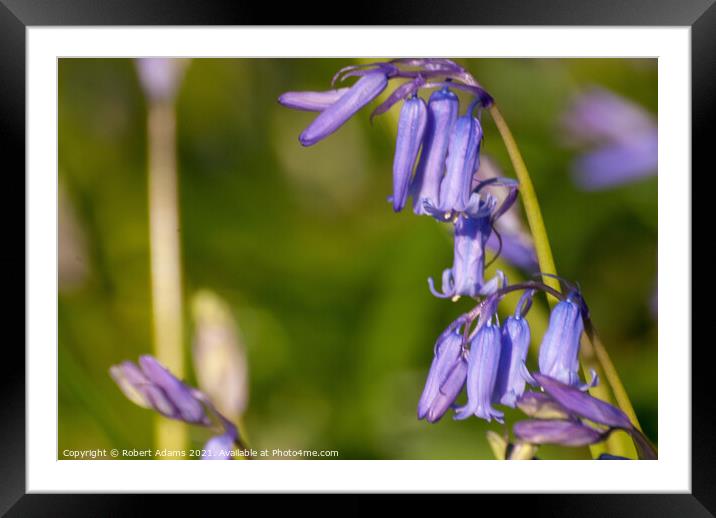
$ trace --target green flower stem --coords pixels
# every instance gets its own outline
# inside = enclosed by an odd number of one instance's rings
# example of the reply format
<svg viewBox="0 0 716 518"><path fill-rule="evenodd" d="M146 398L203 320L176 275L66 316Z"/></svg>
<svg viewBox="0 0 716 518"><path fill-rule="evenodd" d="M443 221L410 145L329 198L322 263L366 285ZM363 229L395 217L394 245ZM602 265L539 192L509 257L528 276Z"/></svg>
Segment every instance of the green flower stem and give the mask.
<svg viewBox="0 0 716 518"><path fill-rule="evenodd" d="M542 273L556 275L556 268L543 219L535 191L528 171L515 140L507 124L495 104L488 109L503 140L517 177L520 188L520 193L530 229L533 237L539 265ZM548 276L543 276L543 283L559 291L561 290L558 279ZM557 299L548 296L548 300L552 305Z"/></svg>
<svg viewBox="0 0 716 518"><path fill-rule="evenodd" d="M595 354L604 372L605 377L613 392L618 405L627 415L638 430L641 432L642 430L633 407L614 365L598 335L590 323L587 328L587 333Z"/></svg>
<svg viewBox="0 0 716 518"><path fill-rule="evenodd" d="M520 193L528 222L535 244L536 253L541 272L545 274L558 275L533 183L515 140L507 124L495 104L488 109L504 143L520 186ZM582 362L585 370L593 369L599 374L604 374L617 399L617 403L634 422L638 426L632 406L606 350L596 336L593 332L582 340ZM608 451L616 455L625 455L629 451L635 451L631 441L624 441L624 434L612 434L606 445ZM593 395L608 402L613 401L608 388L601 384L589 390ZM543 282L554 289L560 290L559 280L543 274ZM598 456L603 450L603 445L590 446L593 457ZM548 295L548 302L552 305L557 301Z"/></svg>

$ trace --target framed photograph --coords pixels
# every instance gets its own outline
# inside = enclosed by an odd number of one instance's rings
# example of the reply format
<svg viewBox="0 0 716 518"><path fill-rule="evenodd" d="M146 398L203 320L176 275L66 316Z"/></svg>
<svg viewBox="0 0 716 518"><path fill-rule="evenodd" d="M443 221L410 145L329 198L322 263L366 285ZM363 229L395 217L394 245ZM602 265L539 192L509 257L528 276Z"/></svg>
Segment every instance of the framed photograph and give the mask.
<svg viewBox="0 0 716 518"><path fill-rule="evenodd" d="M561 517L597 507L620 516L711 516L715 512L712 404L709 400L707 347L691 347L691 170L705 160L716 82L716 8L709 2L619 4L550 2L443 6L440 20L425 3L403 17L383 6L366 25L278 26L289 13L248 13L216 4L112 2L97 10L85 2L0 0L1 121L6 153L25 173L25 349L7 347L12 373L4 379L2 511L14 515L133 513L136 493L348 492L353 493L554 493L530 502L529 511Z"/></svg>

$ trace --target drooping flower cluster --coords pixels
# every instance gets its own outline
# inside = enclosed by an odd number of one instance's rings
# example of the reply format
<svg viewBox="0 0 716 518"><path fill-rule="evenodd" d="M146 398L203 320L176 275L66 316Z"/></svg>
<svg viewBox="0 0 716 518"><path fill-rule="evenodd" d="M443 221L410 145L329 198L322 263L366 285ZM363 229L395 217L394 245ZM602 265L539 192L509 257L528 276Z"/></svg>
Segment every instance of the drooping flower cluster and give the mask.
<svg viewBox="0 0 716 518"><path fill-rule="evenodd" d="M535 290L547 288L540 283L531 282L523 285L512 285L501 289L486 298L472 311L459 317L437 340L436 353L418 409L418 417L433 422L439 420L452 405L466 384L468 400L467 404L456 409L455 419L464 419L473 415L489 421L493 419L502 422L503 412L492 407L498 404L514 408L522 395L528 382L535 385L539 383L527 368L526 361L531 335L527 317ZM539 357L539 373L554 378L583 391L591 385L580 382L578 357L580 337L583 331L583 302L577 292L572 292L558 303L552 311L549 326L542 339ZM500 325L497 318L497 307L504 294L519 289L525 290L513 314ZM453 367L467 361L466 373L458 384L450 369L437 367L446 361L441 352L450 341L450 349L462 351L459 357L451 357ZM470 326L476 318L478 323L471 332ZM445 387L437 393L432 387ZM445 401L448 396L452 397L449 403ZM593 377L592 384L598 381Z"/></svg>
<svg viewBox="0 0 716 518"><path fill-rule="evenodd" d="M480 118L480 110L491 105L492 97L460 66L448 59L399 59L393 61L343 68L334 78L334 82L356 76L360 78L351 87L318 92L287 92L279 97L279 102L288 108L320 112L298 138L302 145L310 147L333 133L361 109L381 94L392 81L403 81L373 112L371 117L382 114L402 99L403 104L400 112L393 164L393 192L389 199L395 212L401 212L411 196L414 214L433 216L437 221L453 224L455 239L454 263L443 272L441 290L437 291L431 278L428 283L432 293L441 298L474 297L489 294L497 289L502 279L500 275L488 281L484 279L485 251L488 240L495 236L494 227L496 220L510 208L516 199L517 182L497 177L481 178L477 173L480 168L480 150L483 134ZM487 186L505 188L509 193L500 201L487 190ZM464 112L460 114L460 101L456 91L471 95ZM426 89L434 89L427 102L417 94ZM528 246L523 253L528 256L532 251Z"/></svg>
<svg viewBox="0 0 716 518"><path fill-rule="evenodd" d="M189 424L201 426L212 430L216 434L204 446L205 454L203 458L209 460L226 460L230 458L230 453L240 441L237 427L219 412L207 396L199 390L189 386L177 378L151 355L142 355L137 364L129 361L125 361L110 368L110 375L128 399L141 407L151 409L168 418L182 421Z"/></svg>
<svg viewBox="0 0 716 518"><path fill-rule="evenodd" d="M536 280L511 286L500 271L490 280L484 278L487 245L501 250L504 241L494 227L498 219L512 207L517 197L518 182L491 174L480 174L480 150L483 134L479 113L494 102L467 71L448 59L401 59L341 69L332 83L351 77L360 77L351 87L319 92L287 92L278 101L289 108L320 113L298 138L304 146L313 145L330 135L386 89L392 80L404 80L370 115L380 115L402 99L393 164L393 192L389 199L395 212L402 211L411 195L414 214L431 216L439 221L452 224L454 232L454 257L452 266L443 271L440 291L429 278L429 290L437 297L455 300L463 296L479 300L477 307L455 320L437 339L425 386L418 403L418 418L434 423L454 407L456 420L474 416L503 423L503 412L494 406L527 406L530 398L541 401L541 408L551 408L559 419L526 421L515 430L523 437L535 439L534 443L554 441L564 444L588 444L604 439L613 428L634 429L621 411L582 392L598 382L593 372L590 384L580 382L578 353L588 311L579 291L572 286L563 294ZM537 289L558 298L540 346L537 372L532 375L526 365L531 330L526 317ZM511 251L514 263L531 269L536 264L533 245L513 224ZM519 289L524 293L513 315L500 324L496 311L503 296ZM528 383L549 390L549 402L543 393L524 393ZM461 114L458 92L471 94L471 99ZM579 418L591 419L609 428L601 429L587 426ZM466 387L467 403L459 407L455 401ZM426 101L418 95L424 89L436 89ZM582 403L571 408L564 393ZM532 449L527 448L520 454L532 458ZM504 196L495 195L495 188L504 190ZM580 400L575 393L590 399Z"/></svg>

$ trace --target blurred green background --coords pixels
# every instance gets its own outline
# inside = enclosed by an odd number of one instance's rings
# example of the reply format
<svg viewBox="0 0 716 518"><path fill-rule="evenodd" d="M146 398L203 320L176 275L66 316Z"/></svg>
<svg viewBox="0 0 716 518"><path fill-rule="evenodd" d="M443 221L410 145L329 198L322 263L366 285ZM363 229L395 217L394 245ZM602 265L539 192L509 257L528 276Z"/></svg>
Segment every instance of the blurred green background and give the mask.
<svg viewBox="0 0 716 518"><path fill-rule="evenodd" d="M253 448L338 449L341 459L412 459L493 458L484 436L487 429L502 432L504 426L475 419L458 422L447 416L434 426L416 419L416 409L438 333L471 304L436 299L428 292L426 279L452 264L452 245L447 228L426 217L415 217L410 210L395 215L386 200L390 190L397 107L371 124L365 109L331 137L311 148L300 147L297 137L314 115L282 108L275 100L285 90L326 90L333 72L355 61L343 59L194 59L188 66L177 97L177 150L187 365L194 331L189 302L198 290L209 289L228 303L247 351L250 399L243 421ZM60 59L59 66L60 281L59 304L59 459L64 449L152 448L154 414L127 401L107 374L111 365L152 351L147 175L147 106L131 59ZM534 180L560 274L580 283L596 324L629 393L647 436L657 442L657 323L648 306L655 289L657 241L657 177L601 192L579 192L567 172L575 150L565 149L557 122L572 95L592 85L604 86L657 113L657 60L577 59L478 59L459 61L494 95L518 142ZM509 177L513 175L503 145L486 113L484 153L489 154ZM541 448L539 455L546 458L588 458L588 449ZM191 446L200 447L209 436L206 430L191 428ZM186 381L196 384L195 374L189 370ZM507 412L508 424L520 415Z"/></svg>

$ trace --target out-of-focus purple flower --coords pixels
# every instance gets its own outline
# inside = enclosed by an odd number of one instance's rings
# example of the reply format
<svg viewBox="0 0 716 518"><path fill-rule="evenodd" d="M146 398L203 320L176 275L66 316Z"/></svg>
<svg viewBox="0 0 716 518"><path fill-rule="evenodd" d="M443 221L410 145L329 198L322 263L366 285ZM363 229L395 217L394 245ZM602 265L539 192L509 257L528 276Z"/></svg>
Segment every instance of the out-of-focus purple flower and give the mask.
<svg viewBox="0 0 716 518"><path fill-rule="evenodd" d="M172 100L175 96L187 63L187 59L155 58L138 58L136 63L140 81L143 89L147 97L157 101L162 100L167 101Z"/></svg>
<svg viewBox="0 0 716 518"><path fill-rule="evenodd" d="M653 132L633 136L622 142L586 153L577 159L573 165L574 179L577 185L584 190L600 190L631 182L654 175L657 171L658 157L658 141L656 128Z"/></svg>
<svg viewBox="0 0 716 518"><path fill-rule="evenodd" d="M493 198L488 198L477 212L472 214L466 212L457 214L454 225L454 257L453 266L443 271L442 280L442 294L435 289L433 279L428 279L430 291L439 298L453 298L461 296L467 296L474 297L481 294L485 294L487 290L484 281L485 251L485 244L492 230L491 218L495 203ZM491 285L490 289L497 287Z"/></svg>
<svg viewBox="0 0 716 518"><path fill-rule="evenodd" d="M439 420L452 405L464 385L467 372L467 365L462 344L463 338L458 326L454 329L450 328L438 338L435 349L435 355L429 371L425 387L418 404L418 419L425 419L429 422L433 423Z"/></svg>
<svg viewBox="0 0 716 518"><path fill-rule="evenodd" d="M205 411L205 407L195 394L193 389L176 378L154 358L148 355L144 355L139 358L139 367L131 362L127 361L110 368L110 374L120 388L129 399L135 403L146 408L151 408L167 417L195 424L209 425L210 421Z"/></svg>
<svg viewBox="0 0 716 518"><path fill-rule="evenodd" d="M312 91L288 92L281 95L278 100L280 104L286 107L297 110L313 112L319 112L324 110L332 105L342 97L350 88L340 88L331 90L318 92Z"/></svg>
<svg viewBox="0 0 716 518"><path fill-rule="evenodd" d="M335 102L321 112L307 128L299 136L300 143L305 146L311 146L333 133L352 117L359 110L378 96L386 87L388 83L388 75L381 69L376 69L365 74L344 94Z"/></svg>
<svg viewBox="0 0 716 518"><path fill-rule="evenodd" d="M207 443L207 447L215 448L226 444L229 438L234 442L239 443L239 433L235 425L220 413L206 395L200 391L187 385L178 379L152 356L142 355L137 365L127 360L110 368L110 374L127 398L138 405L155 411L167 417L220 431L219 435L213 438Z"/></svg>
<svg viewBox="0 0 716 518"><path fill-rule="evenodd" d="M413 199L414 213L420 215L429 213L425 209L426 202L435 207L439 204L440 186L444 173L450 133L457 116L459 108L458 97L446 87L433 93L428 101L428 116L423 148L418 166L410 189Z"/></svg>
<svg viewBox="0 0 716 518"><path fill-rule="evenodd" d="M233 450L239 443L239 437L238 430L235 425L219 413L218 417L221 422L223 429L223 433L215 436L208 440L204 447L205 452L202 456L202 460L231 460L233 457Z"/></svg>
<svg viewBox="0 0 716 518"><path fill-rule="evenodd" d="M473 174L479 168L479 150L482 137L482 130L479 120L472 115L472 110L468 107L468 113L458 118L453 126L450 136L446 166L446 173L441 183L440 190L438 208L445 213L465 211L470 200Z"/></svg>
<svg viewBox="0 0 716 518"><path fill-rule="evenodd" d="M234 439L230 434L226 433L212 437L208 440L204 446L204 451L202 456L202 460L230 460L232 457L232 452L235 446Z"/></svg>
<svg viewBox="0 0 716 518"><path fill-rule="evenodd" d="M578 186L586 190L598 190L616 186L656 174L658 166L658 144L657 127L652 115L638 105L602 88L595 88L587 92L576 96L562 119L562 123L566 139L576 144L592 148L576 159L572 167L574 179Z"/></svg>
<svg viewBox="0 0 716 518"><path fill-rule="evenodd" d="M530 329L527 320L519 315L507 317L502 328L502 346L497 381L495 386L494 401L514 408L518 397L522 395L525 389L526 382L522 374L522 370L525 363L530 341Z"/></svg>
<svg viewBox="0 0 716 518"><path fill-rule="evenodd" d="M594 397L570 384L563 383L551 377L536 373L532 375L550 397L570 413L610 427L626 429L632 429L633 425L625 413L616 407Z"/></svg>
<svg viewBox="0 0 716 518"><path fill-rule="evenodd" d="M493 419L499 422L503 422L504 413L493 408L492 403L500 358L501 344L501 333L499 327L488 321L480 327L472 341L468 361L467 387L468 401L466 405L458 409L455 416L456 419L465 419L473 415L489 421Z"/></svg>
<svg viewBox="0 0 716 518"><path fill-rule="evenodd" d="M392 198L393 208L395 212L401 211L407 201L408 189L425 131L427 120L427 108L425 103L420 97L414 96L405 101L400 113L396 143L393 166L393 194Z"/></svg>
<svg viewBox="0 0 716 518"><path fill-rule="evenodd" d="M578 371L579 367L578 357L581 335L584 329L580 305L577 299L579 295L575 293L558 303L552 310L548 327L543 337L539 351L538 360L539 372L567 384L576 385L580 383Z"/></svg>
<svg viewBox="0 0 716 518"><path fill-rule="evenodd" d="M518 205L514 203L500 218L495 221L495 232L491 233L486 246L493 251L499 250L500 257L509 263L529 272L537 271L538 263L532 237L520 217ZM473 190L482 183L496 180L502 178L502 173L490 157L481 155L479 168L473 178L472 186ZM483 188L497 199L499 203L503 203L506 197L504 188L488 186Z"/></svg>
<svg viewBox="0 0 716 518"><path fill-rule="evenodd" d="M613 142L625 139L632 135L652 130L655 125L653 117L643 108L635 103L604 88L595 86L586 91L575 96L570 101L570 105L562 118L562 124L565 131L565 137L570 141L581 144L592 144Z"/></svg>
<svg viewBox="0 0 716 518"><path fill-rule="evenodd" d="M552 420L531 419L515 422L513 429L514 433L520 440L534 444L558 444L566 446L584 446L603 441L609 433L597 430L578 421L566 420Z"/></svg>
<svg viewBox="0 0 716 518"><path fill-rule="evenodd" d="M525 233L520 233L506 232L496 227L496 231L491 233L486 244L487 248L494 251L499 251L499 256L507 262L524 270L530 272L536 271L538 267L534 245L529 234Z"/></svg>

